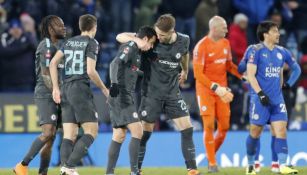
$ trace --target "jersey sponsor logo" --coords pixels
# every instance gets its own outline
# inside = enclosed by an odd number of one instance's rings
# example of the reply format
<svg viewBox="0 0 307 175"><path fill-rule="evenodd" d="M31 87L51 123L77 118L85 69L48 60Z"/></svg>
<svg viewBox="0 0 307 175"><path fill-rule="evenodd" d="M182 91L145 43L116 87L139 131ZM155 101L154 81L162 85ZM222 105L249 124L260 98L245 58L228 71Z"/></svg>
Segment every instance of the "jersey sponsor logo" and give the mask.
<svg viewBox="0 0 307 175"><path fill-rule="evenodd" d="M177 59L180 59L181 58L181 54L179 53L177 53L176 56Z"/></svg>
<svg viewBox="0 0 307 175"><path fill-rule="evenodd" d="M282 54L278 52L277 55L277 57L280 61L283 57Z"/></svg>
<svg viewBox="0 0 307 175"><path fill-rule="evenodd" d="M57 117L55 116L57 115L53 114L50 116L51 120L55 121Z"/></svg>
<svg viewBox="0 0 307 175"><path fill-rule="evenodd" d="M177 68L179 65L179 63L166 61L167 60L159 60L159 63L169 65L170 68Z"/></svg>
<svg viewBox="0 0 307 175"><path fill-rule="evenodd" d="M58 64L58 68L64 68L64 64Z"/></svg>
<svg viewBox="0 0 307 175"><path fill-rule="evenodd" d="M66 46L73 47L83 47L87 46L87 42L73 41L67 41Z"/></svg>
<svg viewBox="0 0 307 175"><path fill-rule="evenodd" d="M265 72L265 77L279 77L280 75L281 68L279 67L266 67Z"/></svg>
<svg viewBox="0 0 307 175"><path fill-rule="evenodd" d="M208 56L211 57L215 55L215 53L209 53Z"/></svg>
<svg viewBox="0 0 307 175"><path fill-rule="evenodd" d="M226 58L220 58L222 59L218 59L213 62L216 64L225 64L227 60Z"/></svg>

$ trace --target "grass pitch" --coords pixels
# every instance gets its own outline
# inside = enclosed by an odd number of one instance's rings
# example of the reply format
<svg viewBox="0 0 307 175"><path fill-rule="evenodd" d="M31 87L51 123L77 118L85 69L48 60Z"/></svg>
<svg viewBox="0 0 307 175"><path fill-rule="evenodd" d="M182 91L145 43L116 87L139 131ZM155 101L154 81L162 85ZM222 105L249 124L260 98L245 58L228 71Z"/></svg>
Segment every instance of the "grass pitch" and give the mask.
<svg viewBox="0 0 307 175"><path fill-rule="evenodd" d="M156 167L158 168L145 168L143 169L144 175L186 175L187 173L185 169L186 168L176 167L164 167L160 168ZM89 167L82 168L78 168L78 171L80 175L104 175L105 172L103 168ZM245 168L220 168L220 172L219 173L211 174L214 175L245 175ZM116 171L116 175L129 175L129 169L127 168L117 168ZM262 168L260 173L256 174L263 175L275 175L277 174L271 173L269 168ZM0 169L0 175L12 175L14 174L12 170L10 169ZM59 168L51 168L48 173L48 175L59 175ZM297 167L298 170L300 175L307 175L307 167ZM38 170L36 169L30 169L29 174L30 175L36 175L38 174ZM203 174L207 174L207 169L205 168L200 168L200 170Z"/></svg>

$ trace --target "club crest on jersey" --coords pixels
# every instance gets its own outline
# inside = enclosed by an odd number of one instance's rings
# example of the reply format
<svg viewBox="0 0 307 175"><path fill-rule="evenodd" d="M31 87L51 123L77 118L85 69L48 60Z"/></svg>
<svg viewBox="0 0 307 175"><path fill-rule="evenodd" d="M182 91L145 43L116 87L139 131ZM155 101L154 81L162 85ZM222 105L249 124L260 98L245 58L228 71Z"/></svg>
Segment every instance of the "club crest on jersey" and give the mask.
<svg viewBox="0 0 307 175"><path fill-rule="evenodd" d="M282 58L282 54L278 52L277 55L277 57L280 61Z"/></svg>
<svg viewBox="0 0 307 175"><path fill-rule="evenodd" d="M225 55L228 54L228 50L226 49L224 49L224 53Z"/></svg>
<svg viewBox="0 0 307 175"><path fill-rule="evenodd" d="M252 117L252 119L257 120L259 119L259 115L258 114L254 114Z"/></svg>
<svg viewBox="0 0 307 175"><path fill-rule="evenodd" d="M180 59L181 58L181 54L179 53L177 53L176 56L177 59Z"/></svg>

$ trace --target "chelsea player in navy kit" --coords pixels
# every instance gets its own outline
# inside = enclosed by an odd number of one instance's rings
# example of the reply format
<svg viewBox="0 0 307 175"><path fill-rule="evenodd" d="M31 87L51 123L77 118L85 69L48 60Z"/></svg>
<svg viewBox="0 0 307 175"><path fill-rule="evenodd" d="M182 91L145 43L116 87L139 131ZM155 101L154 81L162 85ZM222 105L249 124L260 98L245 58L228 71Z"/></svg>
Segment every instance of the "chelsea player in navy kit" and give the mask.
<svg viewBox="0 0 307 175"><path fill-rule="evenodd" d="M282 93L283 78L282 76L284 63L287 63L291 68L299 66L291 56L290 52L286 49L280 46L276 45L278 43L280 35L278 29L278 25L270 21L265 21L260 23L257 30L257 35L261 43L248 48L245 54L247 58L247 76L251 86L250 93L251 97L250 102L250 133L246 141L248 164L246 172L247 175L256 174L254 167L254 158L261 133L264 125L270 122L273 132L275 133L276 137L273 148L277 154L280 165L280 174L297 174L299 171L290 166L286 165L286 162L288 154L288 149L286 137L287 127L287 120L288 120L286 107ZM290 82L285 83L287 86L292 81L290 76Z"/></svg>

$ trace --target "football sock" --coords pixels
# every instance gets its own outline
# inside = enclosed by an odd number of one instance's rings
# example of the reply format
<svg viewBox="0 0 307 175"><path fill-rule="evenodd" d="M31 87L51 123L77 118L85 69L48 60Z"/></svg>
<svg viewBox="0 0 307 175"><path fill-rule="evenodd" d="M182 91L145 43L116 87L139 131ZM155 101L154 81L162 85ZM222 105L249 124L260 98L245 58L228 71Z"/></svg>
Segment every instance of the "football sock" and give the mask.
<svg viewBox="0 0 307 175"><path fill-rule="evenodd" d="M145 156L146 150L146 146L147 142L149 139L152 133L153 132L143 131L143 135L141 140L140 142L140 146L138 158L138 169L141 169L143 161Z"/></svg>
<svg viewBox="0 0 307 175"><path fill-rule="evenodd" d="M195 156L195 148L193 140L193 127L192 127L181 131L181 145L183 156L184 157L187 168L188 169L197 169L196 165Z"/></svg>
<svg viewBox="0 0 307 175"><path fill-rule="evenodd" d="M283 138L276 138L275 141L274 147L276 152L278 156L278 158L280 165L285 165L286 163L287 158L288 154L288 151L287 140Z"/></svg>
<svg viewBox="0 0 307 175"><path fill-rule="evenodd" d="M260 139L257 143L255 156L255 160L258 161L259 161L259 157L261 146L260 141Z"/></svg>
<svg viewBox="0 0 307 175"><path fill-rule="evenodd" d="M204 133L204 144L206 148L206 154L208 155L206 155L210 166L215 165L216 165L215 152L215 148L214 133L213 129L209 128L210 127L206 128L205 126Z"/></svg>
<svg viewBox="0 0 307 175"><path fill-rule="evenodd" d="M276 138L277 137L273 136L271 138L271 150L272 158L272 162L277 162L278 161L278 157L275 149L275 145L274 147Z"/></svg>
<svg viewBox="0 0 307 175"><path fill-rule="evenodd" d="M87 153L88 149L94 141L94 137L89 134L84 134L76 143L74 147L73 151L69 157L66 163L67 166L70 167L76 167L77 165L81 160Z"/></svg>
<svg viewBox="0 0 307 175"><path fill-rule="evenodd" d="M138 172L138 156L140 145L140 141L142 140L137 138L131 137L131 139L129 144L129 148L130 164L131 172L136 173Z"/></svg>
<svg viewBox="0 0 307 175"><path fill-rule="evenodd" d="M218 131L215 138L215 151L216 153L222 144L226 136L227 132L228 131L220 130L222 131Z"/></svg>
<svg viewBox="0 0 307 175"><path fill-rule="evenodd" d="M21 163L24 166L28 166L28 165L32 159L36 156L43 146L45 145L46 141L45 142L41 141L39 137L37 137L33 142L29 151L24 158Z"/></svg>
<svg viewBox="0 0 307 175"><path fill-rule="evenodd" d="M254 159L256 151L257 147L256 149L258 143L256 142L259 142L259 138L252 138L249 134L246 140L247 157L248 159L248 165L254 165Z"/></svg>
<svg viewBox="0 0 307 175"><path fill-rule="evenodd" d="M106 174L114 174L114 170L119 156L120 150L122 143L119 143L113 140L112 139L110 146L109 145L108 157L108 161L107 165Z"/></svg>
<svg viewBox="0 0 307 175"><path fill-rule="evenodd" d="M73 150L74 144L74 142L73 141L69 139L63 138L60 150L61 165L64 166L67 161Z"/></svg>

